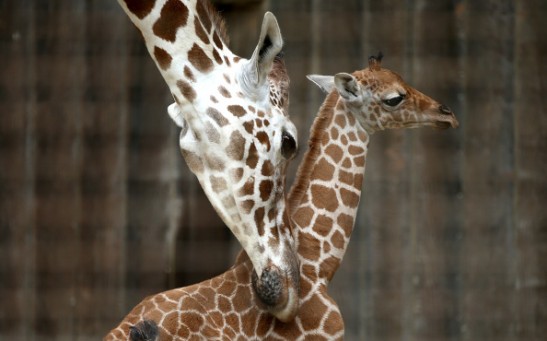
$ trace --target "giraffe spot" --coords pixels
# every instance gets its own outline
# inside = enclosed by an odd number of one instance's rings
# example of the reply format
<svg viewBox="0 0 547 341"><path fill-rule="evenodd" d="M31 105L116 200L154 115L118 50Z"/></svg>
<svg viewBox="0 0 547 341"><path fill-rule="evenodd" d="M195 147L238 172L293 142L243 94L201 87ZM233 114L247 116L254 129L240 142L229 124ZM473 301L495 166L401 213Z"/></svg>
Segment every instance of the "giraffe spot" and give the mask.
<svg viewBox="0 0 547 341"><path fill-rule="evenodd" d="M266 177L270 177L273 176L275 170L273 165L271 161L269 160L265 160L262 166L261 174Z"/></svg>
<svg viewBox="0 0 547 341"><path fill-rule="evenodd" d="M299 249L299 253L302 257L311 261L316 262L320 257L320 249L321 251L320 244L320 240L316 238L312 235L304 232L299 232L299 238L303 238L302 240L306 241L299 244L304 245L307 247Z"/></svg>
<svg viewBox="0 0 547 341"><path fill-rule="evenodd" d="M245 130L248 134L253 134L254 124L252 120L251 121L247 121L243 123L243 126Z"/></svg>
<svg viewBox="0 0 547 341"><path fill-rule="evenodd" d="M218 103L218 101L215 96L211 96L210 98L213 103Z"/></svg>
<svg viewBox="0 0 547 341"><path fill-rule="evenodd" d="M227 108L233 115L237 117L241 117L245 115L246 113L245 109L242 106L238 105L229 105Z"/></svg>
<svg viewBox="0 0 547 341"><path fill-rule="evenodd" d="M245 140L241 133L236 129L230 136L230 143L226 148L226 152L228 156L235 160L239 161L243 159L244 155L245 147Z"/></svg>
<svg viewBox="0 0 547 341"><path fill-rule="evenodd" d="M348 149L349 153L352 155L360 155L365 153L365 150L361 147L356 146L352 145L350 145Z"/></svg>
<svg viewBox="0 0 547 341"><path fill-rule="evenodd" d="M276 214L276 211L275 206L271 208L268 213L268 220L271 222L273 222L275 218Z"/></svg>
<svg viewBox="0 0 547 341"><path fill-rule="evenodd" d="M354 177L353 173L345 172L347 171L340 170L339 173L339 181L348 185L353 186L354 184Z"/></svg>
<svg viewBox="0 0 547 341"><path fill-rule="evenodd" d="M242 179L244 172L243 168L236 168L231 171L232 178L236 183L240 181Z"/></svg>
<svg viewBox="0 0 547 341"><path fill-rule="evenodd" d="M352 167L352 163L350 158L349 157L345 157L343 161L341 165L342 165L343 168L350 168Z"/></svg>
<svg viewBox="0 0 547 341"><path fill-rule="evenodd" d="M253 178L249 178L243 185L240 189L239 192L240 196L252 196L254 193L254 180Z"/></svg>
<svg viewBox="0 0 547 341"><path fill-rule="evenodd" d="M360 191L361 190L364 178L364 175L362 174L355 174L353 184L356 189Z"/></svg>
<svg viewBox="0 0 547 341"><path fill-rule="evenodd" d="M266 151L268 151L269 152L271 147L269 137L266 132L262 131L261 131L256 134L256 138L258 139L260 143L266 147ZM252 122L254 121L249 121Z"/></svg>
<svg viewBox="0 0 547 341"><path fill-rule="evenodd" d="M212 23L209 14L207 10L204 6L205 6L204 1L197 1L196 8L196 10L198 14L198 16L207 32L210 32L212 25Z"/></svg>
<svg viewBox="0 0 547 341"><path fill-rule="evenodd" d="M152 10L154 6L155 2L155 0L124 0L125 3L129 11L134 14L140 19L142 19L148 15Z"/></svg>
<svg viewBox="0 0 547 341"><path fill-rule="evenodd" d="M323 327L323 331L328 334L330 335L334 335L339 333L343 330L344 324L342 318L338 312L332 311L331 311L326 319L324 324Z"/></svg>
<svg viewBox="0 0 547 341"><path fill-rule="evenodd" d="M241 203L241 207L242 207L245 213L249 214L254 206L254 200L246 200Z"/></svg>
<svg viewBox="0 0 547 341"><path fill-rule="evenodd" d="M231 65L229 58L225 56L224 59L225 62L228 67L232 66Z"/></svg>
<svg viewBox="0 0 547 341"><path fill-rule="evenodd" d="M227 119L217 110L213 108L208 108L206 111L206 113L209 117L213 119L213 120L218 126L222 127L228 124L229 123Z"/></svg>
<svg viewBox="0 0 547 341"><path fill-rule="evenodd" d="M212 188L214 192L219 193L225 191L227 188L227 184L225 180L223 178L214 176L210 176L211 188Z"/></svg>
<svg viewBox="0 0 547 341"><path fill-rule="evenodd" d="M197 17L194 17L194 21L195 31L196 35L207 45L209 45L210 44L210 40L201 23Z"/></svg>
<svg viewBox="0 0 547 341"><path fill-rule="evenodd" d="M342 149L339 146L332 144L325 149L326 154L329 155L337 164L342 158L344 153Z"/></svg>
<svg viewBox="0 0 547 341"><path fill-rule="evenodd" d="M269 180L263 180L262 182L261 180L259 187L260 193L260 197L262 201L266 201L270 198L272 190L273 190L273 181Z"/></svg>
<svg viewBox="0 0 547 341"><path fill-rule="evenodd" d="M205 155L205 160L207 165L209 169L217 171L223 171L224 169L224 164L221 159L216 156L208 154Z"/></svg>
<svg viewBox="0 0 547 341"><path fill-rule="evenodd" d="M202 161L200 157L194 153L188 151L182 150L182 155L191 171L195 174L199 174L203 172L204 169Z"/></svg>
<svg viewBox="0 0 547 341"><path fill-rule="evenodd" d="M312 289L312 285L308 279L303 276L301 276L300 281L300 285L301 297L305 297Z"/></svg>
<svg viewBox="0 0 547 341"><path fill-rule="evenodd" d="M250 296L248 291L248 287L240 285L241 286L238 286L234 295L234 303L233 301L234 308L237 313L241 313L245 310L249 308L249 303L247 299Z"/></svg>
<svg viewBox="0 0 547 341"><path fill-rule="evenodd" d="M228 84L231 84L231 80L229 76L230 75L224 74L223 75L223 76L225 80Z"/></svg>
<svg viewBox="0 0 547 341"><path fill-rule="evenodd" d="M355 117L352 114L348 114L350 115L347 115L348 122L350 126L354 126L356 123Z"/></svg>
<svg viewBox="0 0 547 341"><path fill-rule="evenodd" d="M221 312L225 314L231 311L232 309L232 305L230 301L227 297L223 296L219 296L218 299L218 308Z"/></svg>
<svg viewBox="0 0 547 341"><path fill-rule="evenodd" d="M355 133L353 132L349 132L348 135L349 140L353 142L357 141L357 137Z"/></svg>
<svg viewBox="0 0 547 341"><path fill-rule="evenodd" d="M319 185L311 185L311 191L312 201L315 206L320 209L326 209L327 211L334 212L338 207L338 202L335 190L331 188L329 188Z"/></svg>
<svg viewBox="0 0 547 341"><path fill-rule="evenodd" d="M190 330L185 325L181 324L177 331L177 336L185 340L189 338L190 336Z"/></svg>
<svg viewBox="0 0 547 341"><path fill-rule="evenodd" d="M344 237L339 231L335 231L334 235L333 233L332 239L331 239L334 246L335 247L339 249L343 249L345 241Z"/></svg>
<svg viewBox="0 0 547 341"><path fill-rule="evenodd" d="M337 125L343 129L346 126L347 122L345 116L342 114L338 115L337 115L334 120Z"/></svg>
<svg viewBox="0 0 547 341"><path fill-rule="evenodd" d="M257 317L255 312L254 314L252 310L243 315L241 318L243 327L243 332L247 338L251 338L252 337L254 333L254 329L257 321ZM245 293L244 293L240 296L236 296L236 299L241 299L244 297L249 297L251 294L247 292Z"/></svg>
<svg viewBox="0 0 547 341"><path fill-rule="evenodd" d="M250 105L249 104L248 109L249 111L253 113L256 113L256 108L254 106Z"/></svg>
<svg viewBox="0 0 547 341"><path fill-rule="evenodd" d="M256 146L255 146L254 142L250 145L247 158L247 162L246 163L249 168L254 169L257 165L259 158Z"/></svg>
<svg viewBox="0 0 547 341"><path fill-rule="evenodd" d="M346 146L348 143L348 138L344 135L341 136L341 141L344 146Z"/></svg>
<svg viewBox="0 0 547 341"><path fill-rule="evenodd" d="M343 213L338 216L337 220L337 224L342 228L344 232L346 237L349 238L353 229L354 221L353 216L349 215Z"/></svg>
<svg viewBox="0 0 547 341"><path fill-rule="evenodd" d="M170 54L165 50L159 47L155 46L154 49L154 56L159 65L162 70L166 70L170 67L172 60L172 58Z"/></svg>
<svg viewBox="0 0 547 341"><path fill-rule="evenodd" d="M316 220L314 226L314 231L315 231L320 235L324 237L328 235L331 231L333 226L333 220L330 218L324 215L319 215Z"/></svg>
<svg viewBox="0 0 547 341"><path fill-rule="evenodd" d="M354 208L358 206L359 200L359 195L343 188L341 189L340 190L340 194L342 201L347 207Z"/></svg>
<svg viewBox="0 0 547 341"><path fill-rule="evenodd" d="M312 330L319 329L321 324L323 320L322 317L326 314L328 307L319 299L310 299L301 303L299 310L299 315L302 315L301 320L307 322L302 324L303 330ZM314 337L313 340L319 340Z"/></svg>
<svg viewBox="0 0 547 341"><path fill-rule="evenodd" d="M196 313L192 312L186 312L184 311L180 313L180 320L185 321L185 325L189 328L191 332L195 333L199 331L201 327L204 322L204 318L200 315ZM174 321L179 322L178 317L177 315L177 320ZM179 312L175 312L176 315Z"/></svg>
<svg viewBox="0 0 547 341"><path fill-rule="evenodd" d="M360 167L364 167L365 165L365 155L354 158L354 162L356 166Z"/></svg>
<svg viewBox="0 0 547 341"><path fill-rule="evenodd" d="M213 34L213 41L216 47L222 50L223 49L223 45L221 40L219 36L216 31Z"/></svg>
<svg viewBox="0 0 547 341"><path fill-rule="evenodd" d="M165 40L172 42L176 41L176 35L178 28L186 26L189 12L188 8L180 1L176 0L168 0L164 5L161 11L159 19L153 24L153 32L159 37Z"/></svg>
<svg viewBox="0 0 547 341"><path fill-rule="evenodd" d="M187 82L183 80L179 80L178 82L177 80L177 86L181 92L184 97L190 102L194 101L196 97L196 93L192 86Z"/></svg>
<svg viewBox="0 0 547 341"><path fill-rule="evenodd" d="M319 275L321 278L325 278L329 281L331 280L337 268L339 267L340 263L340 259L337 258L333 256L331 256L324 260L323 260Z"/></svg>
<svg viewBox="0 0 547 341"><path fill-rule="evenodd" d="M331 139L333 140L337 140L339 135L338 129L336 127L332 127L330 133Z"/></svg>
<svg viewBox="0 0 547 341"><path fill-rule="evenodd" d="M328 254L329 252L330 254L331 247L329 242L325 241L323 243L323 249L324 253Z"/></svg>
<svg viewBox="0 0 547 341"><path fill-rule="evenodd" d="M220 287L219 286L218 293L221 295L229 297L232 296L236 288L236 284L235 282L230 280L231 281L224 281Z"/></svg>
<svg viewBox="0 0 547 341"><path fill-rule="evenodd" d="M216 50L218 49L213 49L213 56L217 64L221 65L223 62L223 61L218 51Z"/></svg>
<svg viewBox="0 0 547 341"><path fill-rule="evenodd" d="M184 69L184 74L186 78L192 82L195 82L195 78L192 71L191 70L188 66L185 66Z"/></svg>
<svg viewBox="0 0 547 341"><path fill-rule="evenodd" d="M292 216L294 223L301 227L305 227L309 226L313 217L314 213L314 212L311 208L307 207L300 207Z"/></svg>
<svg viewBox="0 0 547 341"><path fill-rule="evenodd" d="M264 234L264 223L265 211L264 207L260 207L255 210L254 218L257 229L258 234L262 237Z"/></svg>
<svg viewBox="0 0 547 341"><path fill-rule="evenodd" d="M221 95L226 98L231 98L231 94L230 93L224 86L220 86L219 89L218 89Z"/></svg>
<svg viewBox="0 0 547 341"><path fill-rule="evenodd" d="M334 166L329 163L326 159L322 158L321 158L314 167L313 171L312 172L311 178L316 179L327 181L332 180L335 169Z"/></svg>
<svg viewBox="0 0 547 341"><path fill-rule="evenodd" d="M256 120L255 118L255 123L258 128L262 128L263 125L262 120L261 120L257 118Z"/></svg>
<svg viewBox="0 0 547 341"><path fill-rule="evenodd" d="M207 73L213 68L213 64L211 59L206 55L202 48L200 48L195 42L192 47L188 53L188 59L194 67L198 70L203 73Z"/></svg>

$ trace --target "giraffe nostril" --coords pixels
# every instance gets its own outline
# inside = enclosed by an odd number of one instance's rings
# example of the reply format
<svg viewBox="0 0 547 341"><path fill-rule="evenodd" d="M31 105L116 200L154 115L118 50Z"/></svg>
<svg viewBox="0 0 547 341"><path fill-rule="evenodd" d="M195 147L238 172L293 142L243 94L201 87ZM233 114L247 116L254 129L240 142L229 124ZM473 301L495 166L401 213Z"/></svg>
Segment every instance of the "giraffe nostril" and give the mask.
<svg viewBox="0 0 547 341"><path fill-rule="evenodd" d="M445 115L452 115L453 113L451 109L447 106L443 104L441 104L438 109L439 109L440 112Z"/></svg>

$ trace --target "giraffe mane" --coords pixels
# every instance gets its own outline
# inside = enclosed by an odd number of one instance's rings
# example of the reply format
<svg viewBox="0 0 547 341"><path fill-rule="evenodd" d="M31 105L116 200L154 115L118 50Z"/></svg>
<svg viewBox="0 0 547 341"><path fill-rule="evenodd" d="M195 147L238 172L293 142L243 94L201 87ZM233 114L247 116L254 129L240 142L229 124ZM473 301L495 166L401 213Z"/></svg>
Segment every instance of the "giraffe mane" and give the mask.
<svg viewBox="0 0 547 341"><path fill-rule="evenodd" d="M207 15L211 21L217 32L222 41L227 45L229 45L229 39L228 35L225 20L221 16L218 11L212 3L208 0L198 0L198 5L202 4L201 5L205 12L205 15Z"/></svg>
<svg viewBox="0 0 547 341"><path fill-rule="evenodd" d="M339 95L337 91L332 91L327 97L320 108L319 113L314 122L311 129L309 141L308 150L304 156L301 164L298 169L296 177L297 181L293 185L288 196L288 204L289 212L292 214L301 201L309 186L310 178L312 174L313 168L317 160L321 155L320 147L326 137L325 134L329 134L325 130L333 116L335 107L339 99Z"/></svg>

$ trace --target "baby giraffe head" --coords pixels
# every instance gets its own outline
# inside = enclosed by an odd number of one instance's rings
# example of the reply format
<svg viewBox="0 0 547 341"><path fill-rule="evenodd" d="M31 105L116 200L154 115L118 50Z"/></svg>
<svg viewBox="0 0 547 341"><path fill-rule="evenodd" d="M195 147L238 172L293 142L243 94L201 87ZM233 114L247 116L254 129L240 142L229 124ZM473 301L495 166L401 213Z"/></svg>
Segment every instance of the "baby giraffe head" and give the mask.
<svg viewBox="0 0 547 341"><path fill-rule="evenodd" d="M370 57L368 67L360 71L356 71L351 74L345 73L339 73L334 76L325 76L311 75L307 77L328 93L335 88L342 100L340 104L345 106L355 117L366 131L370 133L380 130L396 128L412 128L424 126L430 126L441 129L458 127L458 123L453 112L447 106L436 101L408 85L397 73L381 67L382 54Z"/></svg>
<svg viewBox="0 0 547 341"><path fill-rule="evenodd" d="M298 305L299 272L290 223L285 208L285 171L288 163L294 156L297 150L296 128L287 115L289 78L282 57L283 40L276 20L272 13L267 13L264 18L258 43L251 57L247 59L233 55L223 43L218 43L222 50L220 62L205 75L187 67L178 83L174 96L176 101L168 109L169 115L182 129L180 140L181 151L188 165L199 181L212 205L239 241L251 260L255 271L253 284L258 297L270 312L282 321L293 319Z"/></svg>

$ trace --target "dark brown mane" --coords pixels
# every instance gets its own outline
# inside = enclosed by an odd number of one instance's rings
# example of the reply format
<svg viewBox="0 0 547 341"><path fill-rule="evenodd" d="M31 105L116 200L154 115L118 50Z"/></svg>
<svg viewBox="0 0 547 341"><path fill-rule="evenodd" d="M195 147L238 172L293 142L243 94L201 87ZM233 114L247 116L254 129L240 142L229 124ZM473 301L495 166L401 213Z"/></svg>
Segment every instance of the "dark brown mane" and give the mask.
<svg viewBox="0 0 547 341"><path fill-rule="evenodd" d="M314 122L311 129L308 145L309 150L305 154L296 174L296 181L291 188L288 198L288 207L291 215L295 213L294 211L301 201L309 186L310 177L313 171L312 167L316 162L321 153L320 149L324 139L328 138L328 132L326 132L326 128L333 119L334 110L339 98L338 92L332 91L324 101Z"/></svg>
<svg viewBox="0 0 547 341"><path fill-rule="evenodd" d="M198 13L200 16L205 15L210 19L221 40L227 45L229 45L229 38L227 33L226 24L224 20L221 16L216 8L212 4L209 0L198 0L197 3ZM204 9L204 13L200 13L200 9Z"/></svg>

